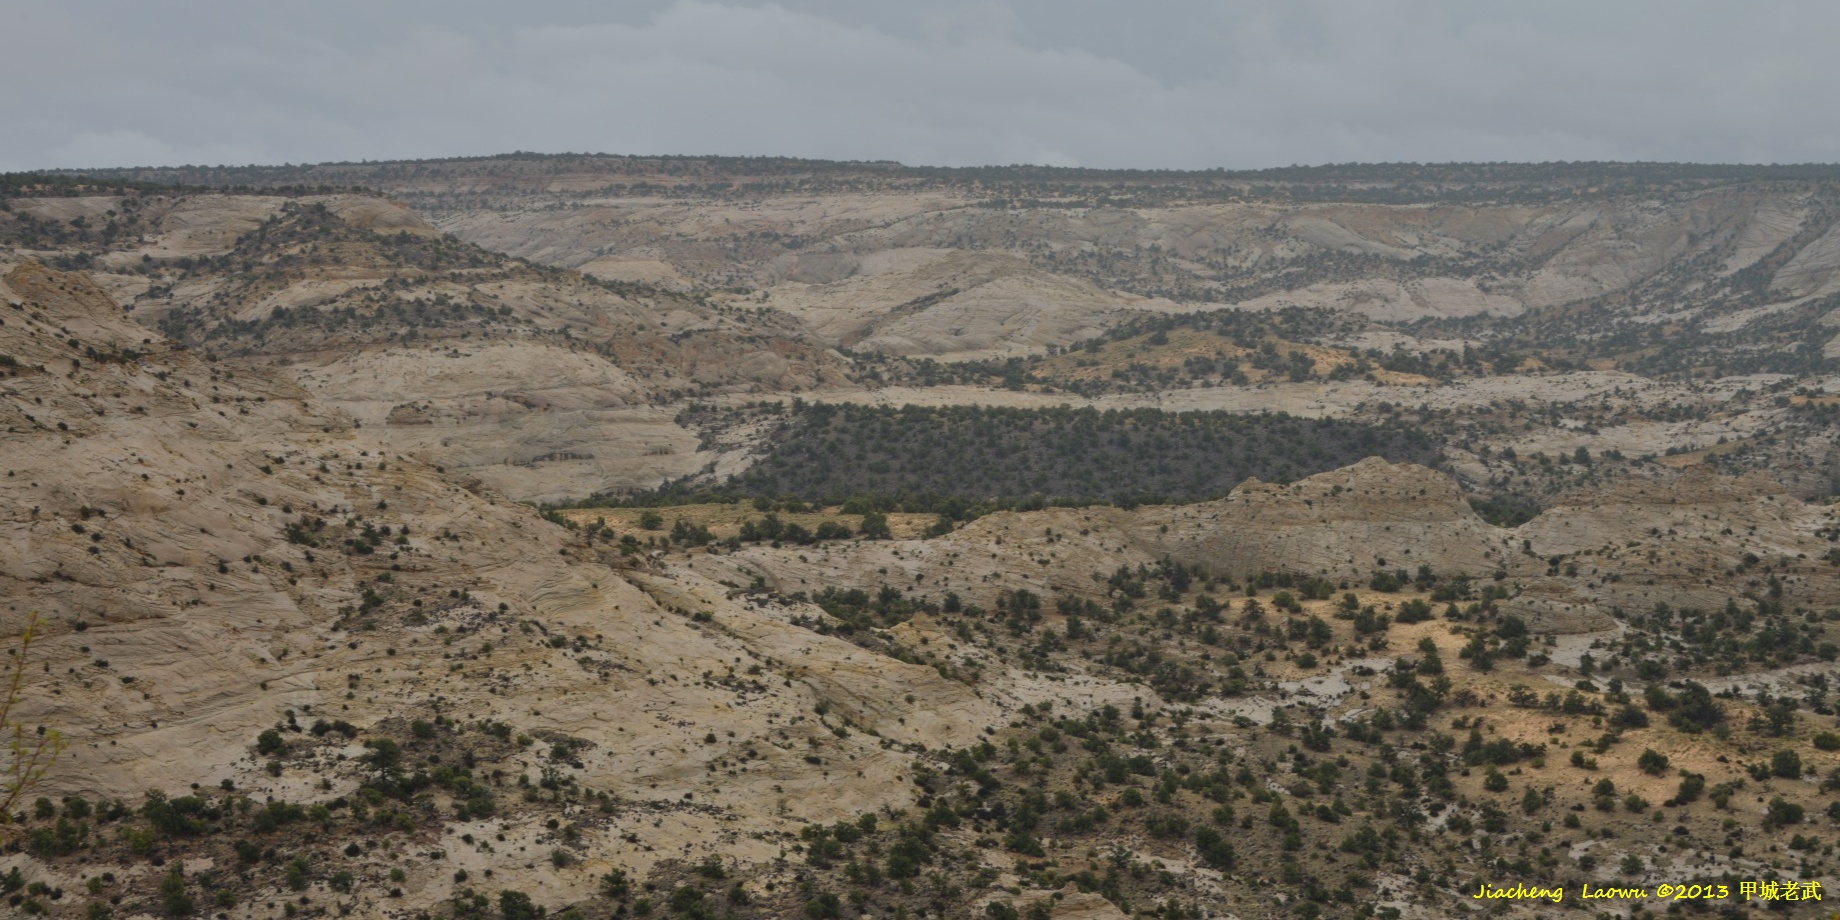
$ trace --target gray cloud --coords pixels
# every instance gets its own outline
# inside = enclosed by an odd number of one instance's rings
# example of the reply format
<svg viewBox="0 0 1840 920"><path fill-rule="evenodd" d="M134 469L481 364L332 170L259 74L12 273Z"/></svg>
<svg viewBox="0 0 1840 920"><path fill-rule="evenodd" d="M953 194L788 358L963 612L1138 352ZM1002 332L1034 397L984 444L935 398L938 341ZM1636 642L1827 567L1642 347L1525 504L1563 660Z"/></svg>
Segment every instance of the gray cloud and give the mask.
<svg viewBox="0 0 1840 920"><path fill-rule="evenodd" d="M1840 22L1840 7L1825 4L1664 2L1499 4L1457 0L1280 0L1130 4L1076 0L939 0L927 4L831 0L481 3L470 0L273 5L194 0L160 3L0 0L10 39L0 61L0 168L310 161L450 156L522 150L795 155L953 165L1024 162L1133 167L1247 167L1339 161L1613 159L1780 162L1840 160L1840 60L1822 46Z"/></svg>

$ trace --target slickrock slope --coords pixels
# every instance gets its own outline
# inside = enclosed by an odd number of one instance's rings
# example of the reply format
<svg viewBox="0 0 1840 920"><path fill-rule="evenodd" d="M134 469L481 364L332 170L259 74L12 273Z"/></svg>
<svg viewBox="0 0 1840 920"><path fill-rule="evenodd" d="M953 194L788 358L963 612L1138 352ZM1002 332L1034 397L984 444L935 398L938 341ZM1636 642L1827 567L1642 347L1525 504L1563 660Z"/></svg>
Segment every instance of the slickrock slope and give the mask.
<svg viewBox="0 0 1840 920"><path fill-rule="evenodd" d="M717 457L697 454L697 441L655 406L696 395L798 391L845 382L849 367L794 318L772 310L719 308L702 299L628 285L603 285L569 272L538 268L447 238L399 203L365 195L245 196L202 194L21 199L17 214L36 221L103 220L108 230L76 247L100 284L132 308L133 315L188 344L249 365L291 365L290 377L366 426L403 426L397 442L434 464L466 471L516 499L557 500L609 489L643 486L696 471Z"/></svg>
<svg viewBox="0 0 1840 920"><path fill-rule="evenodd" d="M566 531L487 490L462 488L296 384L257 367L211 363L137 324L85 277L22 265L5 277L10 306L0 308L0 398L0 623L9 633L38 611L48 626L26 719L61 730L71 744L47 791L137 800L141 790L224 783L257 800L348 795L360 775L338 761L365 751L339 733L291 733L318 719L352 723L367 738L402 732L410 719L510 726L527 741L477 751L500 777L552 772L612 804L582 828L580 868L529 868L447 840L450 861L413 868L395 907L429 906L455 891L455 868L494 869L503 884L587 897L607 867L640 871L662 858L771 857L774 836L804 818L833 819L912 801L904 739L963 744L999 717L996 708L933 672L785 625L783 611L761 611L705 584L631 583ZM515 817L510 788L499 790L505 847L535 845L546 829ZM280 725L287 750L256 754L257 734ZM430 804L451 812L453 795L438 791ZM690 606L715 613L709 624L689 618ZM882 735L844 732L840 718Z"/></svg>
<svg viewBox="0 0 1840 920"><path fill-rule="evenodd" d="M1109 292L1087 281L1053 275L1014 255L922 248L905 248L853 255L795 257L797 268L762 301L803 319L828 340L853 349L903 355L955 354L973 356L1039 351L1042 346L1093 338L1134 311L1178 309L1170 302ZM882 310L864 308L875 304L888 305Z"/></svg>
<svg viewBox="0 0 1840 920"><path fill-rule="evenodd" d="M1632 197L1521 205L1186 203L1163 206L996 208L970 189L951 202L887 193L858 199L850 220L798 198L750 197L741 232L712 219L738 206L724 197L589 199L595 206L619 208L624 219L584 222L573 212L535 206L544 196L507 195L499 199L516 210L493 218L489 235L464 207L444 207L438 195L418 199L441 226L467 240L587 271L624 262L667 265L673 277L760 288L771 302L815 320L840 343L852 334L902 353L951 355L1071 344L1098 307L1168 310L1212 304L1329 307L1388 321L1471 316L1501 317L1665 284L1698 260L1714 259L1726 274L1752 266L1792 239L1803 250L1782 268L1774 288L1780 300L1831 293L1830 219L1819 200L1794 187L1736 186L1654 200ZM916 256L946 250L986 258L1004 251L1038 269L943 281L945 261ZM1010 325L968 322L968 306L977 302L1058 305L1066 318ZM790 258L755 242L765 234L799 243ZM729 240L747 234L749 245L687 247L676 239ZM812 264L826 266L828 273L793 269ZM542 251L528 249L528 240L545 240Z"/></svg>
<svg viewBox="0 0 1840 920"><path fill-rule="evenodd" d="M1788 604L1814 602L1830 585L1785 556L1822 538L1822 513L1756 482L1686 475L1580 497L1513 532L1481 524L1441 473L1371 460L1282 487L1250 481L1221 502L1176 507L1055 509L989 515L936 539L649 550L553 521L405 453L389 425L364 425L274 367L212 360L142 327L87 278L25 264L6 275L0 330L0 596L8 629L36 610L48 621L25 718L61 730L72 744L46 792L137 806L148 788L199 810L198 825L167 823L156 797L139 817L112 809L82 848L60 852L53 818L28 818L32 842L0 864L73 893L104 872L127 910L159 911L157 857L239 919L297 899L362 916L468 911L506 892L603 911L690 902L718 881L742 917L823 913L837 890L946 917L996 901L1065 918L1130 916L1126 907L1170 900L1274 917L1259 878L1335 853L1370 825L1422 836L1418 849L1471 871L1468 831L1431 825L1427 811L1495 822L1486 756L1553 790L1512 826L1531 834L1542 811L1584 813L1595 778L1522 750L1596 735L1589 708L1631 698L1581 696L1576 726L1521 685L1575 681L1589 643L1622 642L1601 666L1627 675L1647 649L1608 630L1536 647L1553 633L1590 628L1628 586L1593 570L1592 541L1667 532L1730 549L1739 530L1765 549ZM1650 809L1674 788L1632 766L1649 746L1724 783L1747 767L1715 759L1712 736L1671 733L1659 711L1623 745L1594 741L1592 762ZM1709 577L1770 630L1799 629L1737 573ZM1703 840L1757 815L1671 806L1670 823ZM1386 882L1396 902L1441 906L1463 895L1425 865L1426 880ZM1614 799L1598 847L1619 859L1651 829L1646 817L1619 817ZM1328 576L1327 598L1260 594L1255 575ZM1758 856L1689 857L1652 871L1764 870ZM1420 558L1438 578L1422 586L1369 587L1381 561L1412 576ZM1817 785L1797 777L1766 790L1815 814ZM1762 725L1762 703L1715 703L1731 727ZM1385 758L1403 749L1426 758L1393 793ZM1461 754L1442 725L1486 717ZM1453 683L1419 683L1429 655ZM1445 590L1456 615L1426 605L1427 588ZM1804 761L1819 773L1840 763L1811 747ZM1756 649L1808 667L1809 651ZM1240 834L1242 815L1282 834ZM1427 619L1385 621L1416 604ZM1307 897L1346 904L1328 887Z"/></svg>
<svg viewBox="0 0 1840 920"><path fill-rule="evenodd" d="M1222 577L1239 578L1277 571L1364 582L1376 569L1415 571L1421 564L1443 574L1484 575L1508 563L1513 534L1477 519L1449 477L1423 467L1371 459L1283 487L1249 480L1222 501L1126 511L1108 507L1000 513L981 518L942 538L853 545L846 550L751 548L692 562L726 580L745 585L758 575L783 592L815 591L830 584L866 588L885 583L907 584L935 596L949 590L987 604L1002 590L1024 589L1040 594L1104 595L1105 585L1091 576L1123 566L1152 565L1166 559Z"/></svg>
<svg viewBox="0 0 1840 920"><path fill-rule="evenodd" d="M1734 579L1748 592L1760 595L1770 590L1803 604L1827 606L1840 588L1840 574L1828 559L1839 522L1832 507L1805 504L1765 475L1723 476L1696 464L1677 474L1628 478L1607 489L1570 495L1518 530L1517 537L1529 541L1531 555L1520 556L1520 571L1547 564L1575 566L1586 589L1604 604L1640 612L1661 603L1704 608L1722 607L1733 594Z"/></svg>
<svg viewBox="0 0 1840 920"><path fill-rule="evenodd" d="M1450 477L1427 468L1372 459L1284 486L1250 480L1221 501L1125 511L1107 507L992 514L936 539L794 549L751 545L723 555L692 557L691 565L729 583L746 584L758 577L780 592L815 592L828 585L864 588L893 582L936 597L949 590L987 606L1006 589L1103 598L1108 588L1095 574L1168 560L1228 579L1281 571L1359 584L1380 570L1505 580L1516 589L1507 608L1541 631L1572 633L1607 629L1612 610L1644 611L1658 604L1712 609L1775 585L1793 603L1825 606L1840 588L1840 572L1827 560L1840 521L1831 508L1805 504L1763 476L1729 477L1695 466L1685 472L1629 478L1603 490L1582 490L1515 530L1489 526L1474 514Z"/></svg>
<svg viewBox="0 0 1840 920"><path fill-rule="evenodd" d="M565 155L221 170L114 171L102 175L195 183L370 185L406 199L442 229L481 246L605 277L695 287L751 289L738 301L785 304L841 345L853 338L903 353L959 355L1017 352L1070 343L1112 309L1182 309L1211 304L1329 307L1395 323L1427 318L1510 317L1583 302L1635 322L1748 323L1765 315L1738 313L1838 291L1832 172L1607 164L1389 166L1233 173L1016 169L935 170L880 163ZM1738 278L1728 290L1707 283Z"/></svg>
<svg viewBox="0 0 1840 920"><path fill-rule="evenodd" d="M1164 510L1140 524L1140 532L1154 531L1154 550L1178 561L1239 576L1283 569L1340 579L1363 578L1378 568L1415 570L1422 564L1439 571L1481 573L1498 566L1506 553L1507 538L1477 518L1450 477L1426 468L1370 458L1347 468L1313 476L1288 486L1249 481L1220 502Z"/></svg>
<svg viewBox="0 0 1840 920"><path fill-rule="evenodd" d="M89 270L139 318L227 359L294 366L293 377L370 427L390 424L418 456L525 500L563 501L743 466L753 445L714 447L669 421L694 403L784 399L1265 410L1383 422L1398 407L1420 407L1419 423L1465 446L1449 463L1468 493L1544 506L1568 483L1506 456L1586 450L1630 457L1744 444L1745 456L1713 463L1771 470L1804 498L1831 495L1840 455L1819 417L1780 404L1792 393L1819 399L1836 384L1822 375L1840 305L1823 269L1840 198L1820 171L1597 165L1345 168L1288 175L913 170L893 165L671 158L514 156L468 160L135 174L135 178L278 186L275 195L178 194L171 186L92 195L97 186L26 188L0 216L1 260L32 257ZM299 191L300 185L347 188L366 183L396 197ZM1031 360L932 364L924 356Z"/></svg>
<svg viewBox="0 0 1840 920"><path fill-rule="evenodd" d="M80 916L711 917L1442 917L1470 908L1473 880L1506 873L1576 886L1792 876L1833 886L1840 752L1834 706L1840 523L1827 505L1840 415L1831 369L1840 175L1826 169L1587 164L1346 167L1261 174L909 169L892 164L519 156L143 176L292 186L269 194L217 194L61 177L0 176L0 633L44 615L23 714L71 741L43 792L0 837L0 899L17 912ZM774 402L1130 407L1071 439L1043 438L1040 413L963 413L975 426L918 438L920 412L863 411L805 458L889 475L821 487L794 477L680 482L636 501L538 513L531 505L787 456ZM1060 461L1139 451L1181 496L1216 497L1248 468L1284 481L1365 455L1389 429L1424 438L1423 467L1372 459L1291 482L1246 481L1213 502L1158 506ZM1335 445L1292 427L1170 415L1187 407L1335 416ZM1110 495L1121 504L991 512Z"/></svg>
<svg viewBox="0 0 1840 920"><path fill-rule="evenodd" d="M829 587L873 590L881 584L896 584L937 599L952 591L972 601L989 604L1000 591L1022 589L1039 595L1104 593L1091 577L1092 573L1154 562L1156 557L1138 536L1135 515L1111 507L997 513L976 520L946 536L933 539L883 541L805 548L748 545L734 551L691 557L684 563L718 581L745 586L758 577L779 593L816 593Z"/></svg>

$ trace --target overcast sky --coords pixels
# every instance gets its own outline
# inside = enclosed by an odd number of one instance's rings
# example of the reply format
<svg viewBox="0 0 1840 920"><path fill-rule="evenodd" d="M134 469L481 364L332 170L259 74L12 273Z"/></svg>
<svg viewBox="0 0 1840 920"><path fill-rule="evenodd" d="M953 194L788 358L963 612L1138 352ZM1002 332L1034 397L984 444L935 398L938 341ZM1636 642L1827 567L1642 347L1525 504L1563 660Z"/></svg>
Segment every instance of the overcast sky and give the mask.
<svg viewBox="0 0 1840 920"><path fill-rule="evenodd" d="M1550 160L1606 159L1760 163L1840 160L1840 3L1562 0L1135 0L784 0L778 3L694 0L298 0L287 5L250 0L0 0L0 169L301 162L477 155L515 150L778 155L950 165L1033 163L1111 167L1234 168L1351 161Z"/></svg>

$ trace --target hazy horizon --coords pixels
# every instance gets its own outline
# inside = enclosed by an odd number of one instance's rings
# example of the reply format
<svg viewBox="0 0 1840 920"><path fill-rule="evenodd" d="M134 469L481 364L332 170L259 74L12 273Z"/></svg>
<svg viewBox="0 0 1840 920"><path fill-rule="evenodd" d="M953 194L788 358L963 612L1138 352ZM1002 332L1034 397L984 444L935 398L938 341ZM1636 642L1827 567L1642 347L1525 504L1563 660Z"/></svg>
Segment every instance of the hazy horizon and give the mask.
<svg viewBox="0 0 1840 920"><path fill-rule="evenodd" d="M848 159L798 156L775 153L731 153L592 150L531 150L519 149L480 154L435 155L423 157L341 159L234 163L150 163L32 167L13 172L89 172L202 169L220 170L305 168L326 166L483 160L523 156L542 157L623 157L639 159L773 159L836 164L890 165L902 168L964 170L1023 167L1047 170L1131 171L1149 173L1240 173L1273 172L1291 169L1323 169L1410 166L1432 168L1474 166L1543 166L1597 164L1625 166L1682 166L1748 168L1840 167L1840 159L1767 162L1749 162L1706 160L1448 160L1414 161L1402 160L1299 163L1254 167L1226 165L1178 168L1149 166L1118 166L1103 164L1060 165L1019 162L992 162L949 165L905 162L893 159Z"/></svg>
<svg viewBox="0 0 1840 920"><path fill-rule="evenodd" d="M1840 65L1822 41L1840 22L1840 7L1642 2L1607 7L1576 2L1493 9L1447 0L1172 3L1150 9L1092 2L949 0L922 8L893 3L550 0L509 8L483 2L362 4L340 0L297 10L198 0L153 6L106 0L0 0L16 40L0 71L13 91L1 104L0 169L299 163L479 156L509 151L603 151L644 155L779 155L828 160L892 160L919 166L1038 164L1104 168L1245 169L1333 163L1623 161L1758 164L1840 160Z"/></svg>

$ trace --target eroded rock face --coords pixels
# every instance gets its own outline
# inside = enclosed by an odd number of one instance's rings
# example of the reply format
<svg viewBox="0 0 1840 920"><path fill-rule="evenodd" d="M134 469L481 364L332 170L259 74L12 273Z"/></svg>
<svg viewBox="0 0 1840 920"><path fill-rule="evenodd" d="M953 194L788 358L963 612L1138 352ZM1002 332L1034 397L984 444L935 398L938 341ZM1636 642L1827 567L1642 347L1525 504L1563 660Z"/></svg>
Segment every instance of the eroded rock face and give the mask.
<svg viewBox="0 0 1840 920"><path fill-rule="evenodd" d="M420 737L407 720L505 725L505 736L475 748L505 807L491 819L449 821L455 797L429 786L422 823L348 865L362 871L350 901L312 897L359 914L439 912L461 870L559 906L589 899L603 870L658 871L659 900L699 858L719 853L783 915L799 914L818 862L793 858L807 821L935 821L960 847L920 889L978 878L975 897L1091 920L1125 916L1097 893L1048 892L1079 866L1155 862L1206 903L1279 865L1288 874L1360 827L1401 817L1358 780L1396 752L1341 733L1329 744L1349 786L1310 794L1371 815L1309 826L1308 846L1246 839L1237 871L1194 864L1200 837L1157 830L1142 816L1178 813L1232 835L1228 764L1261 769L1244 784L1281 795L1304 792L1294 735L1250 728L1282 712L1335 724L1399 705L1392 665L1441 644L1454 709L1493 704L1520 682L1571 684L1586 650L1621 680L1656 662L1683 676L1723 668L1718 645L1677 642L1653 606L1738 607L1772 624L1754 643L1803 636L1840 587L1826 556L1837 521L1766 480L1616 463L1616 485L1571 495L1523 528L1487 527L1443 473L1374 459L1287 485L1248 481L1220 501L1181 507L1055 509L990 515L933 539L632 550L549 522L515 500L566 498L700 470L716 452L672 420L672 406L708 394L738 402L840 384L846 365L825 344L912 354L999 355L1079 340L1134 312L1195 308L1221 290L1243 306L1326 305L1389 321L1520 312L1638 287L1668 271L1733 272L1772 258L1771 296L1808 299L1835 291L1832 219L1791 195L1713 188L1650 205L1573 196L1528 206L1389 206L1235 200L1139 207L1011 207L889 185L868 194L620 198L581 208L444 211L438 223L592 275L721 288L691 297L514 264L459 246L401 204L370 196L144 198L147 221L95 258L101 283L25 263L0 284L0 581L0 633L37 611L48 619L28 720L62 728L74 744L47 792L119 797L228 781L220 800L338 802L368 770L362 739ZM1584 369L1435 381L1417 374L1125 394L1131 405L1348 414L1406 391L1429 410L1512 402L1718 402L1717 388ZM1508 430L1518 452L1647 453L1771 430L1766 413ZM1031 790L1078 790L1110 823L1080 833L1061 804L1038 828L1056 875L1030 867L991 819ZM1267 570L1326 577L1335 591L1272 616L1204 576L1240 580ZM1393 613L1430 592L1367 585L1375 569L1416 573L1423 565L1467 612L1374 626L1341 605ZM1110 750L1143 760L1123 782L1090 780L1104 747L1045 733L1047 713L1075 719L1105 706L1121 721ZM1056 405L1063 393L947 388L823 393L821 398ZM832 588L965 602L844 618L800 598ZM1621 763L1668 731L1660 721L1602 762L1624 793L1661 801L1676 783ZM1458 655L1498 625L1488 605L1530 627L1537 644L1482 669ZM1509 742L1548 743L1557 714L1492 707L1488 730ZM35 219L103 223L125 198L26 201ZM63 870L147 875L111 833L101 846L63 861ZM1671 752L1718 782L1743 776L1702 736ZM1469 860L1458 834L1413 836L1432 875ZM182 350L145 327L185 312L214 327ZM1796 304L1777 300L1718 317L1701 331L1737 333ZM525 193L606 194L580 176L525 175ZM1109 796L1181 775L1183 788L1145 809ZM482 843L419 862L395 848L442 846L466 832ZM1775 686L1832 670L1805 647ZM183 856L224 876L223 840L206 840ZM355 723L350 740L292 731L322 717ZM1675 811L1709 840L1733 815ZM612 800L541 799L561 778ZM1331 280L1294 284L1284 265L1331 264ZM1545 815L1588 808L1562 778ZM343 846L308 832L288 841L334 861ZM1607 665L1598 640L1625 627L1635 638ZM1369 328L1360 345L1388 351L1412 337ZM401 900L377 890L398 864L411 870ZM293 749L262 753L254 739L274 726ZM303 205L322 235L286 238ZM1489 800L1456 775L1459 808ZM1419 884L1377 876L1374 898ZM187 257L154 272L139 257ZM343 324L300 318L339 309ZM1727 699L1735 729L1748 702ZM1811 800L1813 783L1777 787Z"/></svg>
<svg viewBox="0 0 1840 920"><path fill-rule="evenodd" d="M852 544L844 551L824 547L796 550L754 546L693 562L719 579L745 584L758 575L782 592L815 591L828 585L870 588L883 583L907 584L936 598L949 590L986 604L1001 590L1025 589L1040 595L1104 595L1104 577L1120 566L1154 565L1164 558L1230 579L1277 571L1364 582L1378 569L1415 571L1421 563L1441 575L1483 576L1506 564L1510 535L1477 519L1449 477L1424 467L1372 458L1286 486L1249 481L1223 500L1192 505L1147 507L1131 511L1102 507L991 514L938 539Z"/></svg>
<svg viewBox="0 0 1840 920"><path fill-rule="evenodd" d="M1542 579L1523 586L1517 594L1502 603L1501 608L1504 614L1519 618L1533 632L1565 635L1598 632L1614 628L1615 620L1598 602L1598 598L1574 585L1559 581Z"/></svg>
<svg viewBox="0 0 1840 920"><path fill-rule="evenodd" d="M1421 564L1440 578L1462 576L1510 590L1501 608L1541 633L1590 633L1612 628L1616 611L1644 612L1658 604L1718 610L1733 600L1748 608L1777 585L1786 604L1825 605L1840 587L1824 536L1840 525L1831 509L1804 504L1763 476L1729 477L1698 467L1621 481L1602 490L1580 491L1519 529L1494 528L1475 516L1449 476L1427 468L1373 458L1285 486L1249 481L1220 502L1126 510L1104 507L988 515L944 537L798 549L750 545L732 553L695 558L690 565L718 580L743 585L757 578L786 593L836 586L874 590L883 583L909 585L913 593L939 598L949 591L988 606L1006 589L1105 599L1105 576L1119 567L1154 566L1166 559L1236 580L1268 571L1320 576L1340 584L1364 585L1377 569L1417 574ZM1759 573L1750 589L1734 584L1731 576L1748 569Z"/></svg>
<svg viewBox="0 0 1840 920"><path fill-rule="evenodd" d="M1126 920L1127 916L1115 905L1098 894L1080 892L1076 885L1070 885L1058 892L1030 891L1015 899L999 898L990 899L994 903L1007 903L1019 911L1039 910L1038 904L1047 906L1049 920Z"/></svg>
<svg viewBox="0 0 1840 920"><path fill-rule="evenodd" d="M1422 564L1444 573L1488 571L1500 564L1505 538L1474 515L1452 479L1428 468L1369 458L1349 467L1284 485L1248 481L1220 502L1145 511L1137 529L1153 550L1177 561L1236 576L1280 569L1339 578L1364 578L1377 569L1415 569Z"/></svg>
<svg viewBox="0 0 1840 920"><path fill-rule="evenodd" d="M906 248L854 256L846 254L797 258L785 282L774 288L768 302L803 319L828 340L853 349L905 355L956 354L966 356L1033 352L1044 346L1094 337L1135 310L1168 308L1173 305L1107 291L1086 281L1056 276L1012 255ZM884 310L865 309L865 304L887 304Z"/></svg>
<svg viewBox="0 0 1840 920"><path fill-rule="evenodd" d="M55 311L44 322L54 316L59 326L69 330L69 336L90 338L120 348L133 348L152 338L151 333L127 319L115 301L86 275L57 272L29 260L12 267L4 276L5 290L11 292L7 300L28 315L35 309L52 306ZM32 338L17 337L14 345L21 350L14 356L22 360L27 356L49 348L48 355L63 356L57 347ZM81 357L80 345L76 354Z"/></svg>
<svg viewBox="0 0 1840 920"><path fill-rule="evenodd" d="M143 321L198 349L254 367L290 367L285 376L368 427L387 424L398 407L413 400L419 436L398 441L435 466L463 469L516 499L549 501L654 484L694 472L717 460L654 407L699 395L797 392L847 381L848 364L787 312L721 310L706 300L643 288L601 285L576 274L532 267L449 239L400 202L368 195L283 196L202 194L135 201L142 239L120 239L94 260L97 285ZM48 218L101 220L123 205L118 197L25 200L23 208ZM143 271L143 259L182 259L187 267L178 279L157 287Z"/></svg>
<svg viewBox="0 0 1840 920"><path fill-rule="evenodd" d="M1696 464L1681 471L1627 478L1607 488L1564 496L1555 506L1517 530L1516 539L1527 541L1528 553L1517 556L1516 572L1532 573L1551 557L1562 557L1562 565L1576 568L1581 585L1603 605L1643 612L1658 603L1707 609L1723 607L1734 596L1730 576L1740 569L1757 570L1757 588L1768 590L1765 580L1775 575L1785 596L1804 603L1825 605L1840 584L1833 567L1820 560L1831 546L1822 536L1836 524L1832 509L1800 502L1776 481L1759 473L1732 478Z"/></svg>
<svg viewBox="0 0 1840 920"><path fill-rule="evenodd" d="M1840 235L1820 187L1767 181L1703 181L1674 175L1636 189L1525 172L1501 185L1535 195L1455 199L1385 179L1350 201L1347 176L1280 183L1305 195L1261 193L1265 179L1141 174L1122 187L1095 176L1015 176L1016 201L993 200L984 179L957 178L885 164L811 164L788 171L739 160L705 160L690 179L681 166L627 156L545 157L539 166L516 157L403 164L324 164L278 173L175 169L118 172L151 181L322 183L380 188L407 200L436 227L487 248L601 277L691 289L745 289L731 303L778 305L805 318L833 345L857 341L907 354L994 355L1068 345L1116 309L1165 311L1224 305L1329 307L1387 321L1466 316L1516 316L1526 311L1642 291L1628 304L1601 303L1604 309L1651 319L1677 311L1703 280L1761 267L1776 304L1839 291ZM105 211L59 198L32 205L56 219ZM1438 179L1450 189L1478 190L1475 176L1456 166ZM367 205L350 219L394 227L388 216ZM1698 304L1708 324L1724 321L1720 304Z"/></svg>
<svg viewBox="0 0 1840 920"><path fill-rule="evenodd" d="M995 513L971 522L951 534L934 539L875 541L802 548L748 544L736 551L691 557L686 563L696 571L718 581L745 586L758 577L778 592L814 594L828 587L876 590L883 584L909 586L913 593L939 598L952 591L969 601L990 606L1000 591L1021 589L1047 599L1063 593L1081 596L1103 595L1103 577L1118 567L1154 564L1157 558L1138 536L1135 514L1110 507Z"/></svg>
<svg viewBox="0 0 1840 920"><path fill-rule="evenodd" d="M1081 656L1050 675L975 647L941 618L917 616L862 644L815 627L829 615L789 595L832 587L899 590L992 605L997 592L1026 589L1043 598L1044 625L1065 630L1056 595L1104 596L1108 572L1174 560L1237 577L1271 568L1353 582L1383 567L1489 578L1519 591L1502 605L1539 633L1597 630L1607 609L1655 596L1698 598L1701 565L1769 565L1792 602L1835 588L1814 551L1831 519L1765 481L1688 472L1577 495L1515 532L1483 525L1443 473L1374 459L1284 486L1249 481L1222 501L1183 507L1057 509L989 515L940 538L679 554L642 570L493 490L417 459L398 439L439 426L435 400L396 404L368 425L278 369L206 360L141 327L84 278L27 266L6 275L0 352L16 357L0 379L0 628L15 629L30 611L44 615L43 676L23 714L29 723L60 726L72 744L47 793L116 797L228 781L242 794L306 803L354 793L360 739L277 756L278 776L255 747L259 732L280 725L289 744L311 745L287 725L348 719L362 738L412 719L503 723L515 733L491 753L506 776L556 774L620 802L608 816L580 822L582 862L568 868L469 847L417 877L397 906L428 910L458 892L453 870L494 870L495 884L567 902L590 898L604 869L638 872L716 854L750 866L772 866L806 823L922 808L915 766L925 751L973 746L1043 702L1071 714L1107 704L1122 712L1152 691ZM1272 682L1235 698L1215 690L1194 701L1197 737L1234 738L1234 714L1268 718L1281 698L1339 701L1356 691L1345 669L1384 666L1386 658L1344 660L1337 671ZM506 819L449 825L455 833L507 834L506 849L553 846L541 824ZM1050 915L1097 919L1122 915L1101 897L1066 892ZM1423 622L1392 635L1408 642L1445 624ZM925 664L896 654L902 647L938 654ZM779 596L745 592L757 578ZM1731 558L1750 546L1757 563ZM1400 596L1366 591L1380 605Z"/></svg>
<svg viewBox="0 0 1840 920"><path fill-rule="evenodd" d="M617 163L581 160L557 168L570 176L545 187L478 177L461 164L450 184L491 198L492 212L447 196L436 179L401 186L445 228L466 239L554 264L684 284L747 281L846 345L846 336L909 354L997 354L1071 343L1109 307L1172 311L1198 304L1331 307L1389 321L1476 315L1502 316L1627 291L1699 258L1725 274L1757 264L1786 242L1801 250L1777 270L1772 287L1783 299L1833 292L1835 238L1830 216L1805 191L1744 183L1657 195L1594 195L1535 204L1198 201L1134 207L990 207L983 191L931 184L908 192L882 184L820 196L616 196L593 199L591 207L546 207ZM1303 259L1350 256L1371 260L1355 279L1285 271ZM1396 266L1426 257L1478 269L1400 273ZM798 244L784 247L757 240L764 229ZM746 241L731 240L736 224L750 228Z"/></svg>
<svg viewBox="0 0 1840 920"><path fill-rule="evenodd" d="M573 746L572 780L642 806L646 846L625 842L621 821L597 823L585 836L598 863L641 872L662 857L770 859L762 834L913 802L908 750L862 732L831 732L845 720L886 737L935 745L968 743L1004 714L962 683L787 624L785 612L758 608L708 582L654 577L635 582L568 532L482 485L470 490L389 440L389 425L356 427L351 417L274 371L208 362L132 321L87 279L27 265L8 274L0 352L16 358L0 375L0 631L13 632L34 612L46 622L26 721L60 728L71 745L45 793L136 799L141 791L229 781L249 795L301 801L351 792L354 777L307 757L270 776L253 746L261 730L327 718L373 727L406 719L499 720L538 740L497 767L536 776L558 744ZM458 854L461 866L494 867L505 885L588 897L594 877ZM426 907L450 896L456 884L444 877L418 886L403 904ZM715 772L716 760L748 769Z"/></svg>

